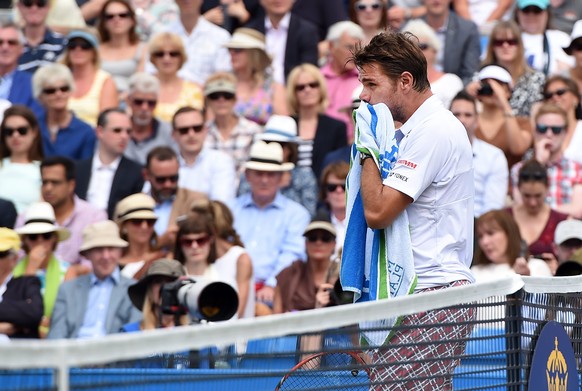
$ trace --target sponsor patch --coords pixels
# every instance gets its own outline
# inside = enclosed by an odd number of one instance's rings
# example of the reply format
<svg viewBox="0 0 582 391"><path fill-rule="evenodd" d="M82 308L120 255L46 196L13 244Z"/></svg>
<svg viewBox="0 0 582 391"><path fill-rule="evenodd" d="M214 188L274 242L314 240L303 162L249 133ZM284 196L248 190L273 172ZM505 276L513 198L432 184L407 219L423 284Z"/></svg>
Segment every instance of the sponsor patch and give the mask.
<svg viewBox="0 0 582 391"><path fill-rule="evenodd" d="M397 164L400 164L412 169L415 169L417 166L417 164L413 162L407 160L401 159L397 161Z"/></svg>

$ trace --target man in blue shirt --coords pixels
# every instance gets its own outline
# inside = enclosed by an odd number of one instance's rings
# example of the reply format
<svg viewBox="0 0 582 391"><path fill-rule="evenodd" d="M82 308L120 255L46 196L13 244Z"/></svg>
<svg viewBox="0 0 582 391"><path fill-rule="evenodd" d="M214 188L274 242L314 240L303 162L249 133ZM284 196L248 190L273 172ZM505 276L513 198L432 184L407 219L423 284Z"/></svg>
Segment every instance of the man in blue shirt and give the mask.
<svg viewBox="0 0 582 391"><path fill-rule="evenodd" d="M93 268L91 273L63 283L60 287L53 312L48 338L93 338L119 332L122 326L127 323L135 322L141 319L141 313L132 305L127 292L128 287L135 281L121 276L119 271L118 264L122 254L122 250L128 243L120 238L118 226L109 220L88 225L83 232L83 244L80 250L85 257L90 260Z"/></svg>
<svg viewBox="0 0 582 391"><path fill-rule="evenodd" d="M306 260L303 233L310 220L309 212L301 205L282 195L279 191L284 173L293 169L294 163L283 163L283 151L280 144L258 141L251 147L250 158L245 165L245 176L251 187L251 192L237 197L231 206L235 221L235 226L252 260L256 284L256 297L258 301L272 305L277 273L298 259Z"/></svg>
<svg viewBox="0 0 582 391"><path fill-rule="evenodd" d="M62 52L64 48L64 38L61 34L54 32L46 26L46 21L49 10L49 0L19 0L16 5L24 23L23 32L25 40L24 44L24 48L18 62L19 64L18 69L22 71L27 71L33 73L41 66L55 62Z"/></svg>

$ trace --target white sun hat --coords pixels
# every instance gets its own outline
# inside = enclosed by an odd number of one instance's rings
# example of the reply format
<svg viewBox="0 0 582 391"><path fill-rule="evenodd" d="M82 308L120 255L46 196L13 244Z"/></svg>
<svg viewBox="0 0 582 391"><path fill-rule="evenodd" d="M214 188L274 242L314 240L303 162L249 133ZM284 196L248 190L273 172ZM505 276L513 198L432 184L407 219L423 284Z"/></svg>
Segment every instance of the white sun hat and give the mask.
<svg viewBox="0 0 582 391"><path fill-rule="evenodd" d="M59 241L64 241L70 237L70 231L64 227L60 227L56 225L56 220L53 208L48 202L37 202L30 205L28 209L25 212L25 225L15 230L20 235L40 234L52 232L56 232L58 236Z"/></svg>
<svg viewBox="0 0 582 391"><path fill-rule="evenodd" d="M283 149L281 145L275 142L267 143L263 141L256 141L251 147L249 160L245 163L245 169L255 170L259 171L278 172L290 171L294 168L294 164L289 162L283 162Z"/></svg>

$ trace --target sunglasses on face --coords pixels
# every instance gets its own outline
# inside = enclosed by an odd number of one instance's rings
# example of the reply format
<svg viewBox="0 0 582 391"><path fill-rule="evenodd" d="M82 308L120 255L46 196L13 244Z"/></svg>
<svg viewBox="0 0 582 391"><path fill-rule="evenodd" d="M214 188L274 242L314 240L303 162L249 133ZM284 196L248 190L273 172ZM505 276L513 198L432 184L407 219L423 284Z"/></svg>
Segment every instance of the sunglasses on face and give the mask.
<svg viewBox="0 0 582 391"><path fill-rule="evenodd" d="M207 235L202 237L194 239L182 237L180 240L180 245L184 247L192 247L193 243L196 243L196 246L199 247L205 246L209 241L211 236Z"/></svg>
<svg viewBox="0 0 582 391"><path fill-rule="evenodd" d="M20 43L19 42L17 39L0 39L0 46L4 46L5 44L11 47L15 47L16 46Z"/></svg>
<svg viewBox="0 0 582 391"><path fill-rule="evenodd" d="M572 42L570 47L572 51L582 51L582 40L577 40L573 42Z"/></svg>
<svg viewBox="0 0 582 391"><path fill-rule="evenodd" d="M305 90L308 86L311 89L315 89L319 87L319 83L317 82L309 82L311 83L302 84L298 84L295 86L295 90L298 92Z"/></svg>
<svg viewBox="0 0 582 391"><path fill-rule="evenodd" d="M24 6L28 8L34 6L32 5L36 5L37 7L41 8L45 7L48 3L48 1L44 0L35 0L37 1L29 0L22 0L20 3Z"/></svg>
<svg viewBox="0 0 582 391"><path fill-rule="evenodd" d="M68 86L54 87L48 87L43 89L42 92L47 95L52 95L59 91L63 93L69 92L71 88L67 85Z"/></svg>
<svg viewBox="0 0 582 391"><path fill-rule="evenodd" d="M537 133L542 134L546 134L548 130L549 129L550 129L554 135L559 135L566 128L563 126L553 126L539 125L540 124L536 125L536 129Z"/></svg>
<svg viewBox="0 0 582 391"><path fill-rule="evenodd" d="M198 125L193 125L182 127L176 128L176 130L179 134L183 136L188 134L192 129L195 134L201 133L204 128L204 124L200 124Z"/></svg>
<svg viewBox="0 0 582 391"><path fill-rule="evenodd" d="M17 133L21 136L25 136L28 132L30 127L26 126L16 127L15 128L4 126L6 127L2 128L2 133L7 137L11 137L16 133Z"/></svg>
<svg viewBox="0 0 582 391"><path fill-rule="evenodd" d="M521 10L522 13L527 14L532 14L539 15L544 11L540 8L535 6L529 6L522 9Z"/></svg>
<svg viewBox="0 0 582 391"><path fill-rule="evenodd" d="M83 50L89 50L93 49L93 46L88 42L84 40L80 40L76 41L71 41L67 44L67 48L70 50L75 50L73 49L79 48Z"/></svg>
<svg viewBox="0 0 582 391"><path fill-rule="evenodd" d="M162 185L169 181L173 183L177 183L179 179L179 175L173 175L171 176L160 176L154 177L155 182L160 185Z"/></svg>
<svg viewBox="0 0 582 391"><path fill-rule="evenodd" d="M167 55L172 58L176 58L180 56L182 54L178 51L155 51L157 52L153 52L152 54L154 58L162 58L166 56Z"/></svg>
<svg viewBox="0 0 582 391"><path fill-rule="evenodd" d="M345 192L345 188L346 188L345 184L326 184L326 188L328 192L335 192L338 188L338 187L343 191Z"/></svg>
<svg viewBox="0 0 582 391"><path fill-rule="evenodd" d="M311 233L306 235L306 238L308 242L314 243L318 241L320 241L326 243L330 243L335 240L334 236L329 233Z"/></svg>
<svg viewBox="0 0 582 391"><path fill-rule="evenodd" d="M378 2L370 4L366 4L358 2L358 3L355 4L355 10L358 11L364 11L368 9L371 10L378 10L380 9L382 5L379 3Z"/></svg>
<svg viewBox="0 0 582 391"><path fill-rule="evenodd" d="M26 235L29 240L34 241L39 240L37 239L41 238L44 240L50 240L54 235L54 233L52 232L46 232L48 233L36 234L30 234Z"/></svg>
<svg viewBox="0 0 582 391"><path fill-rule="evenodd" d="M156 220L148 219L132 219L128 221L134 226L141 227L145 221L146 225L151 228L152 227L155 225Z"/></svg>
<svg viewBox="0 0 582 391"><path fill-rule="evenodd" d="M230 48L227 50L231 53L237 53L237 54L242 52L246 49L238 48Z"/></svg>
<svg viewBox="0 0 582 391"><path fill-rule="evenodd" d="M226 100L232 100L235 98L235 94L228 92L215 92L210 94L206 97L211 100L218 100L221 98L225 99Z"/></svg>
<svg viewBox="0 0 582 391"><path fill-rule="evenodd" d="M14 253L13 252L12 250L8 250L0 252L0 259L1 259L5 258L10 255Z"/></svg>
<svg viewBox="0 0 582 391"><path fill-rule="evenodd" d="M494 47L501 47L505 44L507 44L509 46L515 46L518 44L518 40L516 39L494 39L492 43Z"/></svg>
<svg viewBox="0 0 582 391"><path fill-rule="evenodd" d="M423 51L429 49L431 46L429 44L425 43L419 43L419 47L421 51Z"/></svg>
<svg viewBox="0 0 582 391"><path fill-rule="evenodd" d="M106 20L111 20L117 17L118 18L123 19L128 18L132 15L128 12L121 12L123 13L112 14L105 14L104 16Z"/></svg>
<svg viewBox="0 0 582 391"><path fill-rule="evenodd" d="M138 99L136 98L137 99L133 99L133 103L138 106L142 106L145 102L149 108L155 108L155 107L157 104L157 100Z"/></svg>
<svg viewBox="0 0 582 391"><path fill-rule="evenodd" d="M545 92L543 95L545 100L547 100L552 99L554 95L561 96L562 96L568 92L570 91L566 88L561 88L557 90L552 92Z"/></svg>

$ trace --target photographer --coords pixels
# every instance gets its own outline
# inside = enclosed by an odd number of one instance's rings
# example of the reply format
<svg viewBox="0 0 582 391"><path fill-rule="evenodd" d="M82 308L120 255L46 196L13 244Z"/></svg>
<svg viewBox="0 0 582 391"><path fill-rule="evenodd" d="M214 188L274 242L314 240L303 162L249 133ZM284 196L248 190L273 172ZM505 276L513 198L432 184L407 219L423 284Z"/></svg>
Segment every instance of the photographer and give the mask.
<svg viewBox="0 0 582 391"><path fill-rule="evenodd" d="M280 313L305 310L324 307L328 305L333 294L333 287L338 275L338 264L332 260L336 242L336 231L332 224L324 219L316 217L307 227L304 232L307 254L307 261L297 260L278 274L273 307L275 313Z"/></svg>
<svg viewBox="0 0 582 391"><path fill-rule="evenodd" d="M467 92L477 97L482 106L478 119L478 126L474 133L476 137L503 150L508 162L508 169L522 159L523 154L532 146L531 126L528 118L515 116L513 110L510 105L509 100L512 94L513 82L511 74L503 67L499 65L486 65L479 71L478 78L479 82L470 83L467 87Z"/></svg>

